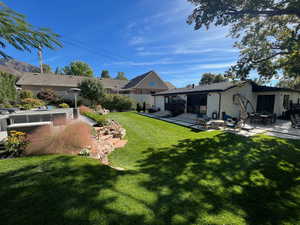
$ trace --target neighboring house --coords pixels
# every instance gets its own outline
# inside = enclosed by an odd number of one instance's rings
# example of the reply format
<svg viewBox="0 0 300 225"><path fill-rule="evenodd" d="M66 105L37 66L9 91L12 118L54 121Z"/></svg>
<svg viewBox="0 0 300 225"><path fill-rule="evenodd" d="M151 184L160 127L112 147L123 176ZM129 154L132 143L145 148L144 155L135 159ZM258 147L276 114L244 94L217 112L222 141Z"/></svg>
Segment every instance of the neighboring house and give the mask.
<svg viewBox="0 0 300 225"><path fill-rule="evenodd" d="M286 111L287 111L291 102L295 103L299 103L300 99L300 90L262 86L257 85L250 81L236 81L234 82L228 82L216 83L208 85L203 85L187 88L179 88L166 91L155 94L155 106L161 110L164 111L168 110L169 104L176 99L181 99L185 101L185 113L204 114L211 118L215 114L220 119L224 113L233 117L240 117L240 106L234 99L234 97L237 93L250 102L247 109L248 112L263 112L274 113L278 116L280 116ZM250 106L252 105L254 109Z"/></svg>
<svg viewBox="0 0 300 225"><path fill-rule="evenodd" d="M74 97L69 92L70 88L74 88L79 86L81 82L85 79L99 79L107 93L122 94L130 97L136 101L141 103L146 102L149 107L154 106L154 98L152 95L158 92L165 91L170 89L174 87L172 84L162 81L158 74L153 71L144 74L136 77L129 81L123 80L119 80L103 78L102 79L96 78L90 78L82 76L61 75L51 74L29 73L23 73L23 76L18 80L17 85L18 86L25 90L30 90L36 93L40 92L42 89L49 88L53 89L60 97L67 99L71 99Z"/></svg>
<svg viewBox="0 0 300 225"><path fill-rule="evenodd" d="M148 106L149 107L154 106L154 99L153 94L164 91L169 90L169 86L160 78L156 72L152 71L151 71L139 76L138 76L131 80L121 89L120 88L120 93L126 95L140 103L146 102Z"/></svg>

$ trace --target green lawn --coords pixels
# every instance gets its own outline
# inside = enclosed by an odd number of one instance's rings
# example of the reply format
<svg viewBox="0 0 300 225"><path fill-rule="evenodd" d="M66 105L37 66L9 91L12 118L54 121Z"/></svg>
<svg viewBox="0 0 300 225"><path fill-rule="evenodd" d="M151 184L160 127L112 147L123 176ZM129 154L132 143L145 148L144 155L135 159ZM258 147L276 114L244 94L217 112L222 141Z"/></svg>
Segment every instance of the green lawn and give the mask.
<svg viewBox="0 0 300 225"><path fill-rule="evenodd" d="M97 160L68 156L47 156L0 160L0 221L7 225L51 225L134 224L138 225L147 224L157 225L162 224L198 224L202 225L241 224L261 225L268 224L300 224L300 142L261 136L250 139L221 132L194 132L189 129L130 113L114 113L109 116L120 121L127 130L129 142L125 148L116 151L110 156L113 166L122 167L127 171L119 171L100 165Z"/></svg>

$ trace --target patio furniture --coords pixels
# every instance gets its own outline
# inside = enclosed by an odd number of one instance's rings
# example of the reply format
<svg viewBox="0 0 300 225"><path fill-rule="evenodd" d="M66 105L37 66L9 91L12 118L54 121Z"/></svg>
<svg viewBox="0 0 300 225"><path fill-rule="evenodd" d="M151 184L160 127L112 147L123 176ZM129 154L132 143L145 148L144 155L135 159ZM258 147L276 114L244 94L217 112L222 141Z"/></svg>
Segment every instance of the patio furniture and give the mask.
<svg viewBox="0 0 300 225"><path fill-rule="evenodd" d="M276 118L277 118L276 114L260 113L253 113L249 115L250 121L250 123L257 123L266 125L268 124L272 124L276 122Z"/></svg>
<svg viewBox="0 0 300 225"><path fill-rule="evenodd" d="M292 114L291 117L292 127L298 129L300 129L300 116L297 114Z"/></svg>
<svg viewBox="0 0 300 225"><path fill-rule="evenodd" d="M225 121L223 120L210 120L207 124L213 129L220 129L220 127L224 127L225 125Z"/></svg>

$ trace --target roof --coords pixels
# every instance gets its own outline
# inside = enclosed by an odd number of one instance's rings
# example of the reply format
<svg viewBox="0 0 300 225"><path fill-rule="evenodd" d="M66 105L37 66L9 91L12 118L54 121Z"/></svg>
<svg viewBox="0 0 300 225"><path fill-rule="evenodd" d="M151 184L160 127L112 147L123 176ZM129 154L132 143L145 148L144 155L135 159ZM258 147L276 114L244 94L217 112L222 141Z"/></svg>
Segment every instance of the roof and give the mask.
<svg viewBox="0 0 300 225"><path fill-rule="evenodd" d="M50 86L71 87L76 87L85 79L87 79L87 77L81 76L61 75L51 74L29 73L24 73L24 74L17 83L17 85L21 85L40 86Z"/></svg>
<svg viewBox="0 0 300 225"><path fill-rule="evenodd" d="M127 80L110 79L106 78L104 78L100 79L100 80L104 88L116 89L120 89L124 87L128 82Z"/></svg>
<svg viewBox="0 0 300 225"><path fill-rule="evenodd" d="M23 86L21 85L40 86L47 86L68 87L78 87L78 86L83 80L88 79L98 79L84 76L60 75L52 74L28 73L24 73L24 74L17 83L17 85ZM124 80L104 79L100 79L101 82L104 88L110 88L112 89L117 88L121 88L129 82Z"/></svg>
<svg viewBox="0 0 300 225"><path fill-rule="evenodd" d="M244 84L249 82L247 81L234 81L232 82L225 82L215 83L207 85L201 85L193 87L181 88L177 88L166 91L160 92L154 95L166 95L179 94L192 93L211 92L222 92L238 86L240 85L244 85Z"/></svg>
<svg viewBox="0 0 300 225"><path fill-rule="evenodd" d="M135 87L147 76L154 72L155 71L150 71L146 73L136 77L128 82L127 85L125 85L124 89L134 88Z"/></svg>
<svg viewBox="0 0 300 225"><path fill-rule="evenodd" d="M175 89L176 88L173 84L169 82L165 82L165 83L169 90L171 89Z"/></svg>
<svg viewBox="0 0 300 225"><path fill-rule="evenodd" d="M266 86L262 86L258 85L253 82L252 84L252 88L253 92L276 92L280 91L285 92L300 92L300 90L288 88L276 87Z"/></svg>

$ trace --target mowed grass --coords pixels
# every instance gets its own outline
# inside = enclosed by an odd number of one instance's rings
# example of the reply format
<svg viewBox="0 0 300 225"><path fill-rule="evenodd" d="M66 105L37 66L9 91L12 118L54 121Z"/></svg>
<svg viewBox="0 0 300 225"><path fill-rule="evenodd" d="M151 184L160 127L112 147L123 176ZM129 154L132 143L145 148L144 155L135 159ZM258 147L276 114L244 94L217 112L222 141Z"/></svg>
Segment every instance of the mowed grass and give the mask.
<svg viewBox="0 0 300 225"><path fill-rule="evenodd" d="M6 225L19 224L33 225L50 224L86 225L95 224L204 224L218 225L225 224L249 224L253 225L276 224L300 224L300 142L263 136L259 136L251 139L220 132L194 132L189 129L141 116L134 113L111 113L110 117L119 121L127 130L129 142L125 148L115 151L110 157L113 166L124 167L126 171L118 171L102 165L96 160L72 156L45 156L3 160L0 161L0 219Z"/></svg>

